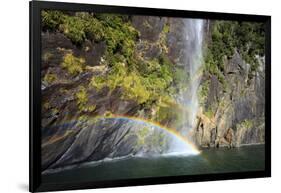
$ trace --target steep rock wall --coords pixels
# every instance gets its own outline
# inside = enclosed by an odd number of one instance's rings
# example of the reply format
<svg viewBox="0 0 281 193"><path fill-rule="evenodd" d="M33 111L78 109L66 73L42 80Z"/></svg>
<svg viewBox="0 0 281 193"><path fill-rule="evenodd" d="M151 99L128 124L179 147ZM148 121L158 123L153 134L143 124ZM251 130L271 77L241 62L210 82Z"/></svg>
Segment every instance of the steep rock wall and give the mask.
<svg viewBox="0 0 281 193"><path fill-rule="evenodd" d="M194 131L195 140L198 145L202 147L212 147L227 146L232 147L247 144L264 143L264 81L265 74L264 69L264 58L259 58L260 67L255 73L253 77L249 80L249 65L244 62L240 55L236 52L230 60L225 60L225 73L224 78L228 87L224 88L215 75L212 75L210 79L208 79L208 92L205 105L201 107L201 111L198 116L198 124ZM201 81L202 83L207 80L206 79Z"/></svg>

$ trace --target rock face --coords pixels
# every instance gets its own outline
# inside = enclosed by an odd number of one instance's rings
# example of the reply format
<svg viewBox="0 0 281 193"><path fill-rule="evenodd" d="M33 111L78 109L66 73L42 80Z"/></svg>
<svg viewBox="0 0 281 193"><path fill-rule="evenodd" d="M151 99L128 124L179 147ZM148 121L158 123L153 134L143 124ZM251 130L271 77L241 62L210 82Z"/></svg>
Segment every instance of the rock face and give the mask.
<svg viewBox="0 0 281 193"><path fill-rule="evenodd" d="M93 119L87 118L88 119L63 124L54 128L46 128L43 130L42 155L42 166L43 170L60 168L63 167L87 162L113 158L141 155L154 156L169 152L170 150L171 142L177 137L157 126L137 120L135 120L124 118L97 118ZM50 133L49 130L55 130L55 133Z"/></svg>
<svg viewBox="0 0 281 193"><path fill-rule="evenodd" d="M89 121L81 121L65 127L68 131L63 134L57 133L52 135L53 139L55 135L58 140L49 140L45 143L43 143L43 161L42 165L43 169L49 168L54 168L81 163L89 161L102 160L100 159L118 157L132 154L136 154L140 151L137 146L136 142L137 134L136 136L137 130L134 130L134 124L128 124L128 122L123 120L98 120L90 124ZM136 133L130 132L131 130Z"/></svg>
<svg viewBox="0 0 281 193"><path fill-rule="evenodd" d="M98 42L87 40L81 45L78 46L74 44L61 32L48 32L42 32L42 123L42 169L45 171L49 169L53 169L86 162L118 157L141 154L141 153L157 155L168 151L169 147L168 139L174 136L158 128L158 129L149 125L142 124L120 119L116 120L109 120L95 119L95 117L106 116L113 114L139 117L152 116L156 113L152 110L144 110L142 105L131 99L125 99L122 97L123 89L119 87L111 91L107 86L98 91L96 88L89 86L92 78L107 72L107 67L103 64L103 60L107 47L104 41ZM136 49L139 54L147 60L152 60L158 57L169 49L173 50L173 43L166 45L166 40L163 39L163 28L170 22L166 18L156 17L144 17L132 16L132 24L140 33L139 39L136 43ZM77 75L70 74L62 65L65 56L70 53L76 58L84 58L87 65L83 71ZM81 88L85 88L87 100L83 106L80 110L77 94L81 92ZM46 78L50 74L56 74L55 78L51 81ZM169 35L170 39L175 36L175 28L171 27L173 35ZM180 56L175 55L170 58L175 58ZM147 127L150 131L146 131Z"/></svg>
<svg viewBox="0 0 281 193"><path fill-rule="evenodd" d="M265 74L264 69L264 59L259 57L260 66L251 80L248 79L249 65L244 62L237 51L230 60L225 61L225 78L230 88L225 89L215 76L211 77L205 106L204 108L212 112L209 117L205 115L210 112L200 112L198 119L198 126L194 131L195 140L198 145L202 147L214 147L227 146L232 147L247 144L264 143L264 82L265 82L264 78Z"/></svg>
<svg viewBox="0 0 281 193"><path fill-rule="evenodd" d="M42 48L44 52L49 54L49 59L48 57L44 58L44 53L43 56L43 60L44 60L42 68L44 69L48 67L56 65L62 62L62 58L65 53L71 51L76 56L85 58L85 63L90 66L94 66L99 65L102 56L105 54L106 44L104 41L98 43L93 41L87 40L81 45L78 47L73 44L65 35L59 32L53 33L48 32L44 32L41 34L42 40Z"/></svg>

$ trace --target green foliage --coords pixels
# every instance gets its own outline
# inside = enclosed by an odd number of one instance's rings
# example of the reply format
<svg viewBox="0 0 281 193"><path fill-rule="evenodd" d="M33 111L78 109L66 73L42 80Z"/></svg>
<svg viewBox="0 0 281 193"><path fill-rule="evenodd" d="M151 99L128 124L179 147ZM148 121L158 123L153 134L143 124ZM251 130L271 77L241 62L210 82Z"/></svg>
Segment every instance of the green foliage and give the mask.
<svg viewBox="0 0 281 193"><path fill-rule="evenodd" d="M65 17L63 24L61 24L60 28L66 36L67 37L74 43L77 44L81 44L84 40L86 38L85 29L85 22L79 18L77 17Z"/></svg>
<svg viewBox="0 0 281 193"><path fill-rule="evenodd" d="M256 71L256 70L258 66L258 62L255 55L264 56L265 42L265 28L264 23L243 22L241 24L240 22L240 27L236 28L236 35L240 37L236 42L236 46L239 50L240 54L241 53L244 60L251 65L251 71Z"/></svg>
<svg viewBox="0 0 281 193"><path fill-rule="evenodd" d="M79 109L82 111L88 101L88 97L85 87L81 86L80 85L79 90L76 94L77 104Z"/></svg>
<svg viewBox="0 0 281 193"><path fill-rule="evenodd" d="M106 82L104 81L106 81L105 77L99 76L95 76L93 77L92 78L90 84L91 85L97 89L99 91L104 87L106 86Z"/></svg>
<svg viewBox="0 0 281 193"><path fill-rule="evenodd" d="M110 90L113 90L117 88L117 87L121 87L123 90L123 98L130 99L134 99L138 101L140 103L142 103L148 100L150 96L150 94L143 83L144 83L144 79L136 72L130 72L129 74L123 63L119 63L117 64L111 68L111 70L107 76L101 77L93 77L90 84L99 90L104 87L106 86L110 88Z"/></svg>
<svg viewBox="0 0 281 193"><path fill-rule="evenodd" d="M106 85L112 90L114 90L117 86L121 86L124 82L124 77L126 76L127 70L124 63L117 63L116 65L111 68L111 70L105 80L106 81Z"/></svg>
<svg viewBox="0 0 281 193"><path fill-rule="evenodd" d="M42 27L43 29L56 30L59 26L61 24L64 22L65 16L62 11L42 11L41 15L42 17Z"/></svg>
<svg viewBox="0 0 281 193"><path fill-rule="evenodd" d="M166 92L168 88L172 86L172 82L174 81L174 65L170 62L168 58L162 55L159 59L155 59L148 61L142 62L144 63L139 64L137 68L140 73L145 79L144 83L148 89L152 91L156 94L157 93L163 93L163 91L167 93L168 94L172 94L167 92Z"/></svg>
<svg viewBox="0 0 281 193"><path fill-rule="evenodd" d="M157 100L168 94L167 89L170 87L174 77L173 72L172 64L167 61L160 59L161 63L157 60L147 61L136 66L136 68L130 68L124 63L119 62L112 66L109 73L103 76L97 76L93 77L90 84L96 88L97 90L101 90L105 86L110 88L111 91L119 87L123 89L123 99L133 99L137 101L141 104L144 103Z"/></svg>
<svg viewBox="0 0 281 193"><path fill-rule="evenodd" d="M69 15L65 13L57 11L53 11L42 11L42 22L45 30L55 30L59 31L63 33L74 43L78 45L82 44L86 39L98 41L105 41L107 45L107 59L110 64L111 62L111 56L116 53L119 52L126 57L131 57L135 46L135 41L139 34L131 24L128 20L129 17L115 14L92 14L84 12L78 12L74 15Z"/></svg>
<svg viewBox="0 0 281 193"><path fill-rule="evenodd" d="M100 21L92 15L88 13L83 12L80 12L76 13L76 16L80 22L81 23L83 24L83 31L86 37L91 40L99 41L103 41L104 39L105 34L104 27Z"/></svg>
<svg viewBox="0 0 281 193"><path fill-rule="evenodd" d="M54 82L56 79L57 81L57 75L53 73L46 73L43 79L46 83L50 84Z"/></svg>
<svg viewBox="0 0 281 193"><path fill-rule="evenodd" d="M105 111L104 113L104 117L112 117L113 113L110 111Z"/></svg>
<svg viewBox="0 0 281 193"><path fill-rule="evenodd" d="M170 26L167 24L165 24L162 31L159 36L158 45L162 50L164 53L168 53L167 40L167 34L170 30Z"/></svg>
<svg viewBox="0 0 281 193"><path fill-rule="evenodd" d="M155 59L154 60L148 61L147 61L138 67L141 74L144 78L144 84L147 88L149 90L152 92L152 96L154 96L164 92L171 84L173 80L173 71L172 66L168 63L159 63L162 62Z"/></svg>
<svg viewBox="0 0 281 193"><path fill-rule="evenodd" d="M222 71L224 67L223 64L223 57L231 57L234 53L234 42L235 38L237 38L233 33L236 23L232 21L231 22L225 21L216 21L213 27L212 40L212 41L210 49L211 49L210 57L216 62L218 68Z"/></svg>
<svg viewBox="0 0 281 193"><path fill-rule="evenodd" d="M183 86L182 80L188 81L187 75L179 68L174 65L166 55L167 49L166 35L170 30L170 25L165 25L160 35L159 41L155 43L162 48L162 55L152 60L146 60L136 57L137 55L135 47L140 33L134 28L128 16L113 14L99 14L83 12L77 12L74 14L63 12L45 11L43 15L45 19L41 21L45 27L44 30L52 30L61 32L75 44L80 46L86 40L91 40L97 42L102 41L106 43L106 51L103 57L104 63L109 68L106 72L92 77L90 84L99 91L106 87L112 91L115 89L122 89L122 99L127 100L134 100L148 108L158 104L162 109L166 105L165 110L168 115L159 115L159 120L174 115L167 112L172 111L171 107L168 111L168 104L172 104L171 102L174 95L180 87L180 83ZM76 57L71 54L66 54L61 65L65 69L72 75L76 75L84 71L85 60L81 58ZM82 101L84 94L83 88L79 93L77 100L80 101L78 105L85 110L85 104L88 101Z"/></svg>
<svg viewBox="0 0 281 193"><path fill-rule="evenodd" d="M89 105L86 109L87 112L92 112L96 109L96 105Z"/></svg>
<svg viewBox="0 0 281 193"><path fill-rule="evenodd" d="M165 24L163 28L163 32L166 33L168 33L170 30L170 26L166 24Z"/></svg>
<svg viewBox="0 0 281 193"><path fill-rule="evenodd" d="M211 43L208 44L207 50L205 58L205 70L212 74L216 75L221 82L223 82L224 61L224 57L229 58L233 56L235 49L239 52L244 60L251 65L251 72L256 71L258 66L258 62L256 58L257 55L262 56L264 55L264 45L265 41L264 30L264 23L245 22L225 21L214 21L211 31Z"/></svg>
<svg viewBox="0 0 281 193"><path fill-rule="evenodd" d="M147 89L143 83L144 82L141 76L140 76L134 72L132 73L131 73L127 76L124 77L123 81L123 85L122 85L125 91L124 94L124 98L134 99L138 101L141 104L147 101L150 97L150 93Z"/></svg>
<svg viewBox="0 0 281 193"><path fill-rule="evenodd" d="M163 106L160 104L158 104L158 108L154 119L155 119L156 122L162 123L164 121L169 121L175 123L180 122L181 116L180 116L182 112L176 111L178 110L174 107L170 106Z"/></svg>
<svg viewBox="0 0 281 193"><path fill-rule="evenodd" d="M123 56L122 60L128 64L129 65L132 63L135 46L135 42L138 36L138 32L135 29L131 24L132 23L122 23L122 21L119 16L113 15L111 20L105 22L105 21L102 22L105 27L105 34L104 38L107 44L106 58L107 62L108 60L109 66L113 66L115 63L116 57L115 59L114 55L119 54Z"/></svg>
<svg viewBox="0 0 281 193"><path fill-rule="evenodd" d="M63 62L61 63L62 67L66 69L71 75L77 75L79 73L83 72L83 69L85 64L85 60L83 58L79 58L72 55L74 54L69 53L65 55L63 59Z"/></svg>
<svg viewBox="0 0 281 193"><path fill-rule="evenodd" d="M160 58L149 61L138 61L134 55L135 49L135 43L139 35L139 33L132 25L128 17L115 14L94 14L83 12L79 12L74 15L70 15L66 13L60 12L47 11L43 14L46 19L41 21L53 30L55 29L65 34L70 40L76 44L80 44L87 39L98 41L105 41L107 46L105 57L106 64L110 67L109 73L104 76L94 76L90 84L99 90L106 86L112 90L120 86L124 91L123 97L136 100L140 103L148 102L148 100L155 100L161 96L159 95L165 95L166 89L170 92L172 92L171 85L177 82L174 77L174 68L172 64L165 55L160 56ZM66 54L63 60L62 65L70 74L75 75L82 72L85 61L82 59L75 57L71 54ZM164 26L162 35L161 44L166 44L166 34L169 30L169 25ZM60 17L56 16L60 13ZM50 23L53 25L48 25Z"/></svg>
<svg viewBox="0 0 281 193"><path fill-rule="evenodd" d="M81 86L79 87L79 91L75 94L77 102L78 107L80 111L89 112L95 111L96 107L95 105L87 105L88 101L88 95L86 90L85 87Z"/></svg>

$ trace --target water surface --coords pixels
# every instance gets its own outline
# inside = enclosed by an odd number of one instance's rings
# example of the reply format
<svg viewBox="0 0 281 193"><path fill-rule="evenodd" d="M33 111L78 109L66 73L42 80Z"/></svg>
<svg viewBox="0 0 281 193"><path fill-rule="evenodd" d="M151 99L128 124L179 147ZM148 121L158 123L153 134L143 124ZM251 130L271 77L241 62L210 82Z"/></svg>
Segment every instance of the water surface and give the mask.
<svg viewBox="0 0 281 193"><path fill-rule="evenodd" d="M106 161L100 162L99 164L95 163L88 163L75 168L60 171L53 173L44 174L41 180L45 183L81 182L90 181L112 180L117 179L126 179L150 177L168 176L191 175L200 174L221 173L264 170L265 161L264 145L257 145L255 146L246 146L238 148L230 149L223 148L219 149L213 149L203 150L200 155L193 156L177 155L171 155L156 157L133 157L116 160Z"/></svg>

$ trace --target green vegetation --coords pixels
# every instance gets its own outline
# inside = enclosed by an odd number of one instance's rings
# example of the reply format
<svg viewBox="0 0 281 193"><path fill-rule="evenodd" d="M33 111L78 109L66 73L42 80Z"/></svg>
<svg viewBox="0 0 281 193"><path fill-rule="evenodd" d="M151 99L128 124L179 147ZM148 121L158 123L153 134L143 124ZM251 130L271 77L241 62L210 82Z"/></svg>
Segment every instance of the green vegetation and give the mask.
<svg viewBox="0 0 281 193"><path fill-rule="evenodd" d="M72 75L76 75L82 72L85 64L85 60L82 58L75 57L73 54L69 53L64 56L62 64L61 64L63 68L64 68Z"/></svg>
<svg viewBox="0 0 281 193"><path fill-rule="evenodd" d="M250 74L254 74L258 66L257 55L264 56L264 28L262 24L255 23L228 21L211 21L210 30L207 34L204 26L204 40L206 48L204 56L205 65L198 65L198 72L191 74L196 68L189 67L187 63L201 62L201 53L196 50L184 50L186 43L197 44L196 40L186 40L179 35L174 34L182 24L181 22L169 23L173 20L166 19L159 21L148 18L141 18L142 23L134 23L138 27L134 28L132 16L126 16L114 14L101 14L84 12L42 11L42 18L43 36L48 36L49 31L53 40L59 41L58 46L49 40L42 51L43 68L42 73L43 85L50 88L42 91L45 101L42 106L44 128L58 125L63 122L78 121L72 128L79 128L90 125L95 131L97 136L101 133L97 130L107 130L107 124L111 128L105 133L108 139L113 139L114 135L127 143L137 146L131 153L135 154L140 150L151 152L159 152L169 145L166 141L176 132L183 132L189 127L200 126L200 121L204 124L204 128L209 127L213 130L208 132L200 139L201 131L191 128L197 146L211 146L208 141L213 141L215 146L226 143L219 138L224 137L228 140L244 140L244 134L257 123L252 120L243 120L235 126L242 127L242 132L235 132L233 137L232 129L222 127L227 126L237 129L231 121L235 115L235 105L243 100L244 95L251 91L252 95L257 95L255 81L249 81L250 86L245 85L250 78L246 77L248 70L242 69L243 65L237 68L241 67L241 75L229 73L224 65L231 59L236 51L250 66ZM135 121L133 129L116 134L117 130L122 128L119 124L128 123L127 126L131 126L132 121L125 121L125 117ZM194 93L200 81L198 96L200 105L198 109L190 105L194 100ZM141 27L151 29L143 32L152 34L142 34L142 38L136 29ZM194 125L189 121L193 113L198 125ZM113 123L120 119L116 127L112 127L111 122L104 122L110 120L115 119ZM252 105L259 104L257 100L264 96L255 97ZM103 148L111 148L106 143ZM56 92L48 92L53 88ZM223 133L227 129L232 132ZM212 139L207 139L209 133ZM263 77L262 72L260 78L260 81ZM162 32L158 32L162 26ZM173 32L168 36L169 31Z"/></svg>
<svg viewBox="0 0 281 193"><path fill-rule="evenodd" d="M84 22L82 22L80 18L76 17L65 17L63 24L60 27L60 28L67 37L72 40L73 43L78 44L82 43L85 39L86 37L85 30L85 26Z"/></svg>
<svg viewBox="0 0 281 193"><path fill-rule="evenodd" d="M164 106L160 104L158 104L158 108L154 120L155 118L155 121L160 123L164 121L166 121L174 124L171 125L173 125L179 123L182 116L181 112L176 109L175 109L171 106Z"/></svg>
<svg viewBox="0 0 281 193"><path fill-rule="evenodd" d="M42 11L42 26L43 30L49 29L50 30L54 30L58 29L60 25L64 22L65 16L62 11Z"/></svg>
<svg viewBox="0 0 281 193"><path fill-rule="evenodd" d="M79 90L76 94L77 104L79 109L82 110L83 110L84 107L88 101L88 98L86 90L84 87L80 86L79 89Z"/></svg>
<svg viewBox="0 0 281 193"><path fill-rule="evenodd" d="M159 36L158 46L161 47L161 48L164 53L168 53L168 50L166 42L167 42L167 34L170 30L170 26L166 24L165 24L162 31Z"/></svg>
<svg viewBox="0 0 281 193"><path fill-rule="evenodd" d="M240 53L242 57L246 62L250 64L250 68L251 72L255 72L258 66L258 62L256 56L264 56L264 45L265 41L264 32L265 28L263 23L246 22L224 21L214 21L211 30L211 43L208 44L207 50L205 58L205 70L212 74L216 75L221 82L225 84L223 75L224 71L224 58L228 59L232 57L236 49L237 53Z"/></svg>
<svg viewBox="0 0 281 193"><path fill-rule="evenodd" d="M106 117L112 117L113 113L110 111L105 111L103 116Z"/></svg>
<svg viewBox="0 0 281 193"><path fill-rule="evenodd" d="M85 87L81 86L80 86L78 91L75 96L76 96L77 104L80 111L91 112L95 110L96 106L94 105L87 105L88 101L88 95L86 90Z"/></svg>
<svg viewBox="0 0 281 193"><path fill-rule="evenodd" d="M94 87L99 91L107 86L111 91L118 88L122 88L122 98L135 100L140 104L145 104L146 107L172 100L172 96L176 93L180 86L182 77L185 77L181 69L176 68L171 62L165 54L167 52L166 41L166 36L170 29L168 25L164 26L157 44L162 48L163 52L160 57L149 61L136 57L135 49L135 45L139 36L139 32L133 27L128 16L113 14L96 14L83 12L79 12L71 15L67 12L53 11L42 11L42 16L43 30L47 30L58 31L65 34L73 43L79 46L87 39L97 41L95 42L106 41L106 52L104 56L104 64L108 66L109 70L101 75L97 76L93 76L90 85ZM85 60L77 57L69 53L64 56L63 61L61 65L72 75L76 75L84 70Z"/></svg>
<svg viewBox="0 0 281 193"><path fill-rule="evenodd" d="M174 75L173 74L173 69L172 64L162 59L160 60L153 60L144 62L140 65L135 68L131 68L127 66L123 63L118 63L114 65L111 69L109 73L103 76L94 76L90 84L99 90L105 87L109 87L111 91L118 87L123 89L123 99L134 99L141 104L147 102L151 102L156 100L160 100L160 98L164 98L164 96L173 92L172 85Z"/></svg>
<svg viewBox="0 0 281 193"><path fill-rule="evenodd" d="M150 97L150 93L149 92L145 87L145 85L143 85L144 82L142 78L134 72L131 73L127 75L129 76L125 76L122 83L123 84L122 87L124 88L125 92L123 96L126 98L138 100L137 101L140 103L146 102Z"/></svg>
<svg viewBox="0 0 281 193"><path fill-rule="evenodd" d="M75 44L80 45L87 39L97 41L105 41L107 45L106 56L108 63L112 66L114 62L119 56L115 56L116 52L126 57L123 59L129 60L132 56L135 45L135 41L139 35L137 31L133 27L126 16L119 15L115 14L94 14L83 12L79 12L74 15L69 15L66 13L59 11L42 11L42 17L43 29L46 30L59 31L63 33Z"/></svg>
<svg viewBox="0 0 281 193"><path fill-rule="evenodd" d="M264 32L265 28L263 23L247 22L225 21L211 21L210 36L209 42L206 45L205 53L204 58L205 63L204 68L204 73L207 77L213 75L218 79L222 86L225 93L230 93L230 83L226 80L225 67L225 63L234 56L234 52L238 52L244 61L250 65L250 69L249 71L248 78L251 79L253 75L257 70L259 64L258 63L257 56L264 56L264 49L265 39ZM199 87L199 99L201 104L204 105L208 94L209 80L205 80ZM214 108L206 107L205 112L208 117L213 115L212 111Z"/></svg>
<svg viewBox="0 0 281 193"><path fill-rule="evenodd" d="M53 73L46 73L43 79L44 81L45 82L49 84L50 84L57 80L57 75Z"/></svg>
<svg viewBox="0 0 281 193"><path fill-rule="evenodd" d="M178 115L181 109L174 109L174 96L188 84L190 77L181 68L174 65L167 56L167 34L170 30L170 26L165 24L156 44L162 50L162 54L158 57L150 60L145 59L136 52L136 44L140 33L133 26L129 16L113 14L99 14L83 12L78 12L74 14L70 14L66 12L54 11L43 11L42 16L43 30L59 31L67 37L75 44L79 47L86 40L98 42L102 41L106 43L106 49L103 59L103 65L107 66L108 70L98 75L94 75L91 80L89 85L100 91L107 87L111 92L117 89L122 89L122 99L127 100L135 100L146 109L154 109L153 120L160 122L167 120L176 120L175 121L182 119ZM228 84L224 77L224 60L232 57L235 51L239 52L246 61L251 64L251 70L255 70L256 55L263 55L264 50L263 45L263 26L257 23L226 21L216 21L212 23L211 34L211 43L209 43L205 53L205 73L215 75L221 83L225 91L229 88ZM71 52L64 56L61 66L65 69L72 75L76 75L84 71L86 65L84 59L74 56ZM86 108L87 100L86 101L87 91L82 89L77 94L77 98L79 109L83 108L87 111L91 111L96 108ZM210 81L205 81L200 86L199 91L200 103L202 104L206 101L209 91L209 87ZM213 116L212 109L207 109L207 116ZM54 77L48 75L46 79L53 81ZM151 27L148 22L144 26ZM47 54L45 58L52 57Z"/></svg>

